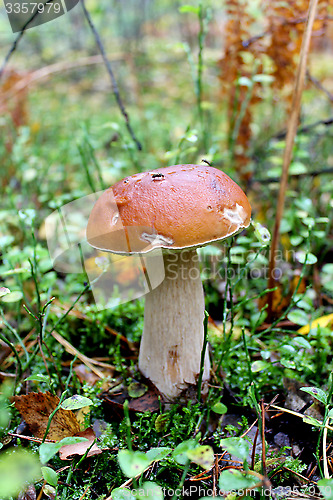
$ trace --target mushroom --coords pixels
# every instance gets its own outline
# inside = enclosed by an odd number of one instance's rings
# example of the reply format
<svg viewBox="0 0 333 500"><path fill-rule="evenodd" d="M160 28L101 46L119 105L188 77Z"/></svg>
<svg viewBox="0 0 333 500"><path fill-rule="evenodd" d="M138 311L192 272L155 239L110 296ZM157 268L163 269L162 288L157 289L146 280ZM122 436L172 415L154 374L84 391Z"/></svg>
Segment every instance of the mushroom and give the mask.
<svg viewBox="0 0 333 500"><path fill-rule="evenodd" d="M197 383L204 340L204 294L200 277L199 260L196 248L227 238L250 224L251 207L245 194L233 180L220 170L206 165L176 165L157 170L136 174L120 181L103 193L94 206L88 221L87 238L90 245L101 250L123 254L145 253L157 248L163 251L165 277L161 284L145 296L144 326L139 355L139 368L143 375L151 381L167 399L171 400L177 397L188 385ZM210 376L209 352L206 348L202 381L207 381Z"/></svg>

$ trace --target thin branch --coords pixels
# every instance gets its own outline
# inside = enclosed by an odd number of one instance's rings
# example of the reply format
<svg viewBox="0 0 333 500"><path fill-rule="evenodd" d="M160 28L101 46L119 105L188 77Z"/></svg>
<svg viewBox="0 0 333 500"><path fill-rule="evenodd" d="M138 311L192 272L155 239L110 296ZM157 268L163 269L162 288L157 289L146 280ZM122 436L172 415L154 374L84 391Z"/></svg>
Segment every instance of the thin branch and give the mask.
<svg viewBox="0 0 333 500"><path fill-rule="evenodd" d="M290 174L289 178L295 178L293 179L308 177L315 177L321 175L333 173L333 167L329 168L324 168L319 170L315 170L298 174ZM250 180L250 185L252 185L256 183L263 184L268 184L280 182L280 177L267 177L263 178L254 178ZM270 291L275 291L275 288L272 290Z"/></svg>
<svg viewBox="0 0 333 500"><path fill-rule="evenodd" d="M82 10L83 8L84 15L89 25L94 36L96 42L103 58L104 63L111 80L112 90L119 108L125 120L126 126L131 137L135 143L139 151L142 151L142 146L138 139L137 139L131 126L129 116L122 101L119 91L118 85L116 80L110 63L107 57L103 44L90 15L86 8L85 4L85 0L81 0Z"/></svg>
<svg viewBox="0 0 333 500"><path fill-rule="evenodd" d="M0 81L2 77L6 67L10 59L15 51L16 51L17 47L25 32L28 28L29 26L35 19L40 13L38 8L37 8L33 15L29 18L23 26L22 29L17 36L10 48L1 66L0 71ZM46 0L42 3L45 7L46 3L50 3L54 1L55 0Z"/></svg>
<svg viewBox="0 0 333 500"><path fill-rule="evenodd" d="M317 121L311 124L298 128L297 134L305 134L310 132L315 128L320 125L329 126L333 125L333 117L326 119ZM270 138L272 139L281 140L285 138L287 133L286 131L282 131Z"/></svg>
<svg viewBox="0 0 333 500"><path fill-rule="evenodd" d="M297 132L301 103L302 94L304 86L307 62L310 46L312 32L318 1L319 0L310 0L308 12L308 20L305 32L303 38L300 56L300 61L298 66L293 96L291 112L286 139L286 146L284 151L282 173L279 194L277 204L277 210L274 230L273 234L270 254L269 271L268 288L273 288L275 285L274 271L276 263L276 256L279 240L280 226L284 209L285 197L288 181L289 168L292 158L293 146ZM271 316L273 304L273 292L268 293L268 315Z"/></svg>
<svg viewBox="0 0 333 500"><path fill-rule="evenodd" d="M331 102L333 102L333 94L328 91L318 79L311 75L309 71L307 71L306 75L309 80L313 83L313 85L326 94L326 95Z"/></svg>

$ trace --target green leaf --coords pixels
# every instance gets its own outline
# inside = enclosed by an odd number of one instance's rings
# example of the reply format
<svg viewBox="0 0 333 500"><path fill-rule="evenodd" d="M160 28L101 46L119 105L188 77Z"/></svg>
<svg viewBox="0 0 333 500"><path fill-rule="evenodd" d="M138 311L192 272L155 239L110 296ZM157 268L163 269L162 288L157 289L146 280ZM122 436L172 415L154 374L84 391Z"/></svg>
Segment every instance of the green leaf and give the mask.
<svg viewBox="0 0 333 500"><path fill-rule="evenodd" d="M251 475L242 472L236 469L230 469L222 472L219 478L219 487L222 492L226 492L230 491L241 490L252 487L260 480Z"/></svg>
<svg viewBox="0 0 333 500"><path fill-rule="evenodd" d="M333 479L320 479L317 484L321 494L322 494L325 499L326 500L333 500Z"/></svg>
<svg viewBox="0 0 333 500"><path fill-rule="evenodd" d="M147 386L138 382L134 382L130 383L127 389L128 391L128 395L132 398L138 398L142 396L147 392L148 388Z"/></svg>
<svg viewBox="0 0 333 500"><path fill-rule="evenodd" d="M61 408L65 410L75 410L88 406L92 405L93 403L89 398L78 395L73 395L73 396L64 400L61 405Z"/></svg>
<svg viewBox="0 0 333 500"><path fill-rule="evenodd" d="M316 419L310 416L304 416L302 419L304 423L305 423L309 424L313 426L322 428L324 427L323 423L320 422Z"/></svg>
<svg viewBox="0 0 333 500"><path fill-rule="evenodd" d="M293 343L294 343L300 347L302 347L306 349L311 349L311 344L303 337L296 337L293 339Z"/></svg>
<svg viewBox="0 0 333 500"><path fill-rule="evenodd" d="M281 365L285 367L285 368L292 369L292 370L296 369L296 363L292 360L285 359L281 359L280 361Z"/></svg>
<svg viewBox="0 0 333 500"><path fill-rule="evenodd" d="M137 491L136 498L138 500L163 500L164 497L162 488L157 484L157 483L149 481L145 481L136 491Z"/></svg>
<svg viewBox="0 0 333 500"><path fill-rule="evenodd" d="M303 241L303 237L299 235L293 235L291 236L290 237L290 242L292 246L296 246L300 245Z"/></svg>
<svg viewBox="0 0 333 500"><path fill-rule="evenodd" d="M254 226L255 235L259 241L263 244L267 244L270 240L271 239L271 235L268 229L259 223L253 221L252 224L253 228Z"/></svg>
<svg viewBox="0 0 333 500"><path fill-rule="evenodd" d="M135 477L143 472L149 465L151 461L144 452L137 451L123 450L119 450L118 455L118 461L121 469L125 476L131 478Z"/></svg>
<svg viewBox="0 0 333 500"><path fill-rule="evenodd" d="M238 84L241 86L252 87L253 85L253 81L247 77L245 76L243 76L238 79Z"/></svg>
<svg viewBox="0 0 333 500"><path fill-rule="evenodd" d="M57 474L52 468L44 466L45 467L41 467L42 474L45 481L52 486L56 487L58 482L58 476Z"/></svg>
<svg viewBox="0 0 333 500"><path fill-rule="evenodd" d="M157 448L153 448L146 452L146 456L149 458L150 462L162 460L172 452L172 448L166 447L155 447Z"/></svg>
<svg viewBox="0 0 333 500"><path fill-rule="evenodd" d="M296 309L291 311L290 311L287 316L290 321L298 325L299 325L303 326L308 324L309 322L309 318L308 314L304 311L300 309Z"/></svg>
<svg viewBox="0 0 333 500"><path fill-rule="evenodd" d="M136 498L135 495L133 495L132 491L126 488L125 488L122 487L114 489L111 493L111 499L114 500L133 500Z"/></svg>
<svg viewBox="0 0 333 500"><path fill-rule="evenodd" d="M2 302L7 303L12 303L20 301L23 297L23 293L20 291L14 291L7 294L1 298Z"/></svg>
<svg viewBox="0 0 333 500"><path fill-rule="evenodd" d="M62 446L67 445L71 445L82 442L89 441L85 438L79 437L67 437L56 443L43 443L39 448L39 453L40 459L43 464L47 463L61 448Z"/></svg>
<svg viewBox="0 0 333 500"><path fill-rule="evenodd" d="M172 454L172 456L178 464L183 465L184 465L188 464L189 460L187 454L188 451L195 448L197 445L197 441L192 439L181 442L177 447L176 447Z"/></svg>
<svg viewBox="0 0 333 500"><path fill-rule="evenodd" d="M306 253L305 251L299 251L297 252L296 253L296 257L299 262L303 264L306 262L307 265L311 265L316 263L317 262L317 258L314 254L310 253Z"/></svg>
<svg viewBox="0 0 333 500"><path fill-rule="evenodd" d="M41 468L37 454L31 452L21 448L17 448L0 454L0 492L2 500L17 496L20 491L27 483L32 483L41 477Z"/></svg>
<svg viewBox="0 0 333 500"><path fill-rule="evenodd" d="M291 163L290 168L290 174L296 175L303 174L307 173L307 168L305 164L301 162L297 161L295 161Z"/></svg>
<svg viewBox="0 0 333 500"><path fill-rule="evenodd" d="M270 365L270 363L260 360L256 360L258 361L254 361L251 366L251 370L254 374L255 373L268 368Z"/></svg>
<svg viewBox="0 0 333 500"><path fill-rule="evenodd" d="M199 8L191 5L184 5L180 7L179 8L179 12L182 13L192 13L196 15L200 14L199 13Z"/></svg>
<svg viewBox="0 0 333 500"><path fill-rule="evenodd" d="M187 457L193 462L207 470L211 469L214 463L214 454L213 449L209 446L198 446L197 448L191 449L187 451Z"/></svg>
<svg viewBox="0 0 333 500"><path fill-rule="evenodd" d="M218 414L222 414L220 415L227 413L228 409L227 410L227 406L220 402L216 402L211 408L211 410Z"/></svg>
<svg viewBox="0 0 333 500"><path fill-rule="evenodd" d="M229 454L238 458L244 461L246 460L249 454L249 445L248 441L243 438L238 437L240 438L226 438L221 440L220 443L221 447L225 448L228 452Z"/></svg>
<svg viewBox="0 0 333 500"><path fill-rule="evenodd" d="M301 390L309 394L319 401L323 403L325 405L327 404L328 396L323 390L315 387L302 387Z"/></svg>
<svg viewBox="0 0 333 500"><path fill-rule="evenodd" d="M49 383L49 381L50 381L48 376L43 374L33 374L25 379L25 381L36 381Z"/></svg>
<svg viewBox="0 0 333 500"><path fill-rule="evenodd" d="M259 73L258 75L254 75L253 80L254 82L263 83L270 83L274 81L274 76L272 75L266 75L263 73Z"/></svg>
<svg viewBox="0 0 333 500"><path fill-rule="evenodd" d="M160 432L164 432L169 422L169 416L166 412L165 414L162 414L158 415L155 421L155 430L160 433Z"/></svg>

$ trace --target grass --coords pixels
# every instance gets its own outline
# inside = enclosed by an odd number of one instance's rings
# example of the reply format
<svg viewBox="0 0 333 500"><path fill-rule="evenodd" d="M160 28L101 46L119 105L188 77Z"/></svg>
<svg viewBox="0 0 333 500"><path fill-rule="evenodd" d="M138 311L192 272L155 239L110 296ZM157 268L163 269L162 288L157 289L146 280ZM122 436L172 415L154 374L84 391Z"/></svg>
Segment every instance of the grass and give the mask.
<svg viewBox="0 0 333 500"><path fill-rule="evenodd" d="M297 136L282 228L279 264L282 273L274 320L268 322L264 302L267 286L268 247L252 226L229 243L201 249L202 271L209 320L208 333L214 374L208 394L204 398L195 390L191 398L165 407L160 401L158 411L133 412L101 396L110 387L124 395L133 381L144 383L137 367L138 344L142 333L144 300L140 299L105 311L97 309L85 273L65 273L54 269L47 249L44 221L49 212L131 174L178 162L191 163L206 159L239 180L237 165L228 163L226 110L222 102L216 110L219 90L216 81L216 48L205 47L205 19L201 9L199 13L199 45L167 44L155 36L137 50L137 59L124 59L115 66L134 129L144 148L138 153L111 98L103 67L91 67L52 77L46 85L30 88L27 100L28 116L25 124L15 131L8 115L3 116L1 142L3 203L0 212L0 285L11 291L0 299L2 352L0 358L0 429L3 463L8 449L19 446L31 451L31 460L38 459L39 444L9 434L16 433L22 419L10 401L11 395L49 391L60 396L86 396L92 401L84 426L94 425L102 453L93 457L77 456L64 463L56 453L47 463L57 476L37 474L35 486L38 493L47 480L49 491L59 499L108 499L110 492L124 484L145 488L156 484L169 491L201 485L200 495L241 479L250 487L250 475L229 478L221 465L236 463L226 451L238 459L237 465L255 472L259 491L270 480L273 486L300 487L298 474L307 475L307 490L324 478L323 441L331 438L331 431L321 427L319 416L329 425L332 390L331 382L327 385L332 369L332 329L330 325L314 327L304 336L298 328L333 312L331 278L332 186L330 174L311 176L311 171L332 165L330 128L317 127L314 131ZM272 96L268 90L255 115L249 165L253 175L246 191L253 205L254 219L272 229L284 141L275 137L283 126L285 115L281 109L272 110ZM326 400L317 402L315 420L304 422L300 416L284 413L278 418L268 404L276 397L280 407L288 397L306 405L297 384L325 390ZM51 335L54 330L90 360L109 364L110 368L95 364L107 376L94 382L76 369L84 363ZM315 91L309 90L304 93L304 122L325 118L328 107ZM208 454L201 446L210 446L221 462L201 478L202 468L194 450ZM307 448L298 455L294 444L278 447L273 439L279 432L290 438L296 432L297 446ZM136 452L146 453L155 448L170 448L168 456L151 462ZM17 54L17 64L23 66L24 50L37 58L32 34L22 52ZM148 465L135 480L130 469L133 459ZM257 418L258 435L266 431L266 449L249 429ZM113 34L106 42L115 41L122 54L128 55L126 41ZM315 257L311 265L302 264L302 251ZM121 467L119 450L130 451ZM225 438L236 438L232 450L230 442L220 445ZM160 489L148 498L160 498ZM167 14L164 18L169 30L171 23ZM276 417L266 422L264 414ZM24 381L31 374L36 380Z"/></svg>

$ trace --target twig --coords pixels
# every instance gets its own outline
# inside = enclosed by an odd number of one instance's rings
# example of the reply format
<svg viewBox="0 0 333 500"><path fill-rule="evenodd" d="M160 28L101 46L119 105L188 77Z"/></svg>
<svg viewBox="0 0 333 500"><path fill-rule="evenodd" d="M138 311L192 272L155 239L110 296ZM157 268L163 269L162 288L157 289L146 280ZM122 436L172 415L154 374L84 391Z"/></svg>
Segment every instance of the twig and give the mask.
<svg viewBox="0 0 333 500"><path fill-rule="evenodd" d="M303 134L311 132L312 130L318 126L322 125L327 126L331 126L333 123L333 117L323 120L319 120L311 124L298 128L297 134ZM287 133L286 131L282 131L272 137L271 139L275 139L280 140L285 138Z"/></svg>
<svg viewBox="0 0 333 500"><path fill-rule="evenodd" d="M324 92L330 101L333 102L333 97L332 93L329 92L318 79L311 75L309 71L307 71L306 74L307 77L314 85L316 87L323 92Z"/></svg>
<svg viewBox="0 0 333 500"><path fill-rule="evenodd" d="M328 424L328 420L327 418L325 425L325 427L323 433L323 444L322 442L323 450L323 460L324 474L324 478L326 479L330 479L330 475L328 470L327 453L327 433L328 429L327 422Z"/></svg>
<svg viewBox="0 0 333 500"><path fill-rule="evenodd" d="M297 174L291 174L290 177L294 178L315 177L321 175L332 173L333 173L333 168L323 168L323 169ZM254 178L251 180L251 184L257 183L262 184L266 184L275 183L280 181L280 177L273 177L269 178ZM260 295L263 295L266 293L266 290L265 292ZM333 118L332 120L332 125L333 123ZM253 299L248 299L251 300Z"/></svg>
<svg viewBox="0 0 333 500"><path fill-rule="evenodd" d="M23 439L41 444L42 442L42 438L38 438L30 436L26 436L21 434L9 432L7 432L8 435L13 437L17 437L18 438ZM51 443L55 441L53 440L51 440L47 439L43 442L49 442Z"/></svg>
<svg viewBox="0 0 333 500"><path fill-rule="evenodd" d="M83 57L74 61L63 61L49 65L43 67L25 75L12 85L10 89L5 92L2 92L0 98L0 112L2 112L5 105L5 102L14 97L25 89L41 80L48 78L58 73L62 73L86 66L96 65L104 63L101 55L96 55L94 56ZM126 55L119 54L119 59L122 57L126 58Z"/></svg>
<svg viewBox="0 0 333 500"><path fill-rule="evenodd" d="M219 463L218 456L219 455L215 455L215 462L213 472L213 497L216 497L217 495L217 482L219 474L219 466L218 461Z"/></svg>
<svg viewBox="0 0 333 500"><path fill-rule="evenodd" d="M130 123L129 116L127 112L120 96L118 85L112 70L111 65L107 57L103 44L90 15L86 8L85 4L85 0L81 0L81 3L84 15L89 25L94 36L96 42L103 58L104 63L111 80L112 89L117 103L122 114L125 120L126 126L129 133L136 145L138 150L141 151L143 147L136 137Z"/></svg>
<svg viewBox="0 0 333 500"><path fill-rule="evenodd" d="M276 409L284 413L288 413L301 418L304 420L305 417L306 419L306 415L301 414L301 413L290 410L286 408L283 408L279 406L275 405L271 405L272 409ZM318 426L325 426L317 419L313 419L317 421ZM333 427L327 424L326 426L328 430L333 430Z"/></svg>
<svg viewBox="0 0 333 500"><path fill-rule="evenodd" d="M10 373L6 373L2 371L0 371L0 376L6 378L6 377L9 378L7 377L11 378L15 378L17 376L14 374Z"/></svg>
<svg viewBox="0 0 333 500"><path fill-rule="evenodd" d="M78 357L86 366L100 378L102 379L105 377L103 373L99 369L94 366L91 359L81 353L65 339L62 336L56 332L52 332L52 334L51 334L59 343L65 347L66 351L73 355ZM111 364L110 367L112 368Z"/></svg>
<svg viewBox="0 0 333 500"><path fill-rule="evenodd" d="M7 54L0 69L0 81L2 77L6 67L11 57L16 50L18 45L24 34L26 30L39 14L40 13L38 7L32 16L31 16L23 26L22 29L14 41ZM43 3L44 7L47 3L50 3L54 1L52 0L46 0Z"/></svg>
<svg viewBox="0 0 333 500"><path fill-rule="evenodd" d="M315 17L318 0L310 0L308 12L308 20L302 43L300 57L300 61L297 69L297 73L293 95L292 105L290 118L286 140L286 145L284 153L281 181L277 205L277 210L274 230L272 240L270 256L268 288L273 288L275 284L274 270L276 263L276 256L279 239L280 227L284 209L285 196L288 182L289 167L291 162L294 142L297 132L301 101L305 78L308 55L310 47L311 36ZM268 294L268 316L271 317L272 313L274 291Z"/></svg>

